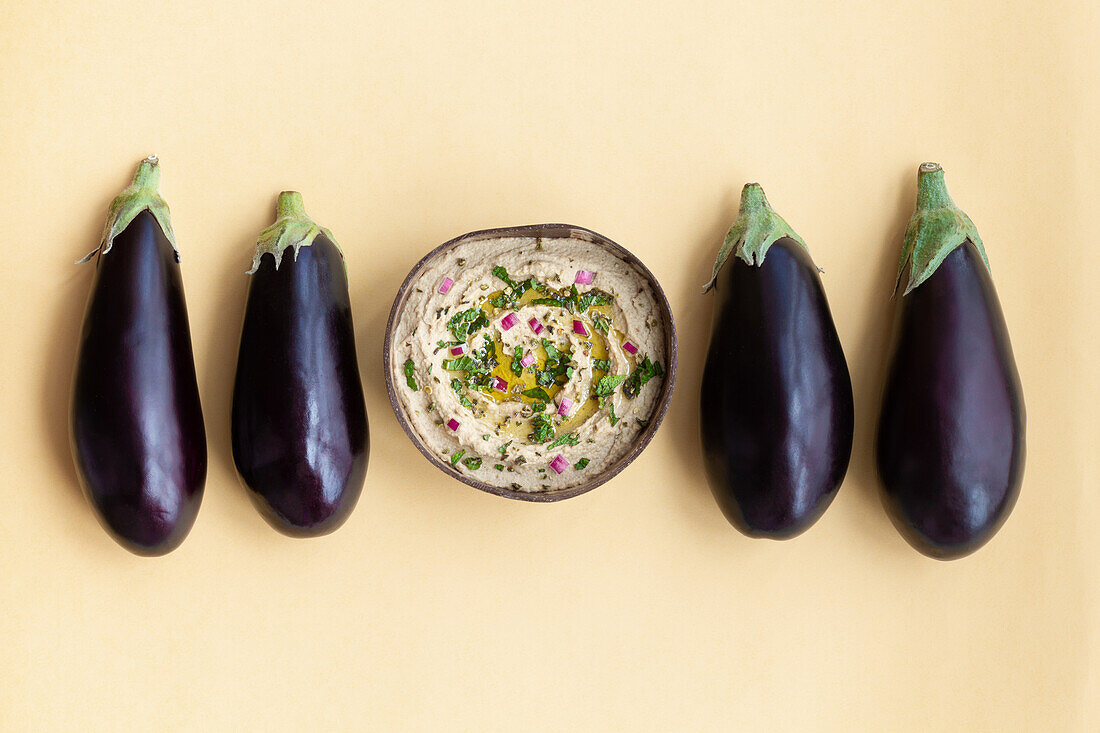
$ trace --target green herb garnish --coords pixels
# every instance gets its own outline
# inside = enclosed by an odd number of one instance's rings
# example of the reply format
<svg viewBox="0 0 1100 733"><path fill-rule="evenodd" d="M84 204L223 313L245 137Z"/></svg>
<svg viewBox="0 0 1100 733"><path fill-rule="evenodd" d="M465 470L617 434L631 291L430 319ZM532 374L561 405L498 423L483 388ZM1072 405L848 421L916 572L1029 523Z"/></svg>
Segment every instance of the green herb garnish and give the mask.
<svg viewBox="0 0 1100 733"><path fill-rule="evenodd" d="M452 334L459 344L464 342L469 335L481 328L489 325L488 317L480 308L476 307L456 313L448 322L448 326Z"/></svg>
<svg viewBox="0 0 1100 733"><path fill-rule="evenodd" d="M623 393L628 397L633 398L637 396L642 388L651 378L663 376L663 370L661 366L658 362L651 362L648 356L644 356L642 360L635 368L628 378L623 386Z"/></svg>
<svg viewBox="0 0 1100 733"><path fill-rule="evenodd" d="M598 381L596 389L596 396L605 397L613 393L616 388L628 378L624 375L608 375L603 377Z"/></svg>
<svg viewBox="0 0 1100 733"><path fill-rule="evenodd" d="M545 443L553 438L555 432L552 419L545 414L536 414L532 419L532 423L533 432L527 437L534 443Z"/></svg>
<svg viewBox="0 0 1100 733"><path fill-rule="evenodd" d="M575 470L582 470L588 466L590 459L586 458L582 458L574 464Z"/></svg>
<svg viewBox="0 0 1100 733"><path fill-rule="evenodd" d="M404 373L406 377L407 385L415 392L420 390L415 379L415 366L413 360L409 357L404 364Z"/></svg>
<svg viewBox="0 0 1100 733"><path fill-rule="evenodd" d="M477 456L472 456L467 458L462 461L467 468L471 470L477 470L481 467L482 463L482 458Z"/></svg>
<svg viewBox="0 0 1100 733"><path fill-rule="evenodd" d="M453 454L450 460L452 466L455 466L465 453L464 449Z"/></svg>
<svg viewBox="0 0 1100 733"><path fill-rule="evenodd" d="M546 352L548 361L558 361L561 355L560 352L553 343L548 339L542 337L541 344Z"/></svg>
<svg viewBox="0 0 1100 733"><path fill-rule="evenodd" d="M533 277L518 282L513 280L504 267L497 265L492 270L492 274L508 286L508 290L490 299L490 303L496 308L501 309L512 305L517 301L529 290L542 290L546 288Z"/></svg>
<svg viewBox="0 0 1100 733"><path fill-rule="evenodd" d="M579 440L578 436L573 433L567 433L560 436L547 447L549 449L562 445L576 445Z"/></svg>
<svg viewBox="0 0 1100 733"><path fill-rule="evenodd" d="M593 359L593 368L599 370L606 372L609 372L611 368L610 360Z"/></svg>
<svg viewBox="0 0 1100 733"><path fill-rule="evenodd" d="M458 378L453 378L451 381L451 387L459 396L460 404L468 409L473 409L473 403L467 398L463 392L463 384Z"/></svg>
<svg viewBox="0 0 1100 733"><path fill-rule="evenodd" d="M550 398L546 391L540 387L535 387L523 391L521 394L526 397L544 402L548 402Z"/></svg>

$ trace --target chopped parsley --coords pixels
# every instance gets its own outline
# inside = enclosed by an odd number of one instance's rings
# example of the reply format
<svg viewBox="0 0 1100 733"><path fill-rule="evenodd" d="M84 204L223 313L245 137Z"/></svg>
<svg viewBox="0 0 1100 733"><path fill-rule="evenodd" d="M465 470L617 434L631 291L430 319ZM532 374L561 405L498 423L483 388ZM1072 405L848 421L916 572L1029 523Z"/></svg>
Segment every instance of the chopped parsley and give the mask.
<svg viewBox="0 0 1100 733"><path fill-rule="evenodd" d="M492 384L492 370L498 365L495 342L486 334L482 348L475 348L469 353L453 359L446 359L442 362L443 368L452 371L461 371L465 372L463 381L466 386L483 390Z"/></svg>
<svg viewBox="0 0 1100 733"><path fill-rule="evenodd" d="M552 419L544 413L536 413L532 419L531 424L534 431L527 437L534 443L545 443L554 437L555 431Z"/></svg>
<svg viewBox="0 0 1100 733"><path fill-rule="evenodd" d="M642 360L635 368L626 380L623 386L623 393L628 397L633 398L637 396L644 385L651 379L655 377L662 377L664 373L662 368L659 362L651 362L648 356L644 356Z"/></svg>
<svg viewBox="0 0 1100 733"><path fill-rule="evenodd" d="M463 393L463 383L458 379L454 377L451 381L451 387L459 396L459 401L462 406L472 410L473 404Z"/></svg>
<svg viewBox="0 0 1100 733"><path fill-rule="evenodd" d="M521 347L515 346L514 357L510 363L510 369L515 376L521 376L523 371L523 365L520 363L523 358L523 352Z"/></svg>
<svg viewBox="0 0 1100 733"><path fill-rule="evenodd" d="M600 306L612 303L614 299L610 294L598 289L593 288L583 295L578 295L575 284L571 289L571 296L578 312L582 312L591 306Z"/></svg>
<svg viewBox="0 0 1100 733"><path fill-rule="evenodd" d="M546 391L540 387L535 387L523 391L521 394L526 397L543 402L548 402L550 398Z"/></svg>
<svg viewBox="0 0 1100 733"><path fill-rule="evenodd" d="M460 343L464 342L469 335L484 327L489 325L488 317L479 307L475 307L457 313L448 320L448 326L455 339Z"/></svg>
<svg viewBox="0 0 1100 733"><path fill-rule="evenodd" d="M433 354L438 352L441 349L462 344L462 341L447 341L439 340Z"/></svg>
<svg viewBox="0 0 1100 733"><path fill-rule="evenodd" d="M482 462L482 458L477 456L470 456L472 457L465 458L462 462L468 469L472 470L476 470L480 469Z"/></svg>
<svg viewBox="0 0 1100 733"><path fill-rule="evenodd" d="M606 336L609 334L610 323L610 319L599 313L593 313L593 325L595 329Z"/></svg>
<svg viewBox="0 0 1100 733"><path fill-rule="evenodd" d="M403 366L407 384L414 392L419 391L418 385L415 379L415 366L413 360L410 358L405 361Z"/></svg>
<svg viewBox="0 0 1100 733"><path fill-rule="evenodd" d="M560 436L550 444L547 448L550 449L554 448L560 445L576 445L579 440L578 435L571 433L566 433Z"/></svg>
<svg viewBox="0 0 1100 733"><path fill-rule="evenodd" d="M582 458L577 461L574 465L575 470L582 470L587 467L590 461L590 458Z"/></svg>
<svg viewBox="0 0 1100 733"><path fill-rule="evenodd" d="M452 466L456 465L465 453L464 449L457 452L452 455L450 461Z"/></svg>
<svg viewBox="0 0 1100 733"><path fill-rule="evenodd" d="M514 281L503 266L497 265L492 270L493 276L507 284L507 289L489 300L494 308L502 309L513 305L529 290L542 291L546 288L533 277L518 281Z"/></svg>
<svg viewBox="0 0 1100 733"><path fill-rule="evenodd" d="M593 364L594 369L600 370L605 372L609 372L611 368L610 360L606 360L594 359Z"/></svg>
<svg viewBox="0 0 1100 733"><path fill-rule="evenodd" d="M548 362L560 360L561 353L549 339L541 338L541 343L547 355Z"/></svg>

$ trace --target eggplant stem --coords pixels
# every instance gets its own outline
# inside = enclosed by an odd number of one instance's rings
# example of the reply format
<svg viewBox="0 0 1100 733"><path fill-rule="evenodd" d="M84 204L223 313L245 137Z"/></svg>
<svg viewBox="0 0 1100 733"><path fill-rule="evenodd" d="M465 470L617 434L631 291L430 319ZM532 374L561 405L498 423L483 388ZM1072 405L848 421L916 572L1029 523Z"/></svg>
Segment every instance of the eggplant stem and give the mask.
<svg viewBox="0 0 1100 733"><path fill-rule="evenodd" d="M761 265L768 250L773 243L782 238L789 238L797 242L808 251L806 243L770 205L759 183L747 183L742 190L738 216L727 234L723 245L716 259L711 278L703 287L702 292L706 293L715 285L719 272L730 255L734 254L750 265Z"/></svg>
<svg viewBox="0 0 1100 733"><path fill-rule="evenodd" d="M301 193L294 191L284 191L279 194L276 205L277 219L290 218L301 218L307 216L304 207L304 202Z"/></svg>
<svg viewBox="0 0 1100 733"><path fill-rule="evenodd" d="M270 226L263 230L258 238L251 268L246 274L254 274L259 268L262 257L265 253L271 253L275 261L275 270L279 269L285 250L292 248L295 261L300 249L313 243L319 235L324 235L340 252L342 260L343 254L331 231L317 224L305 211L302 195L295 191L284 191L279 194L276 204L276 221Z"/></svg>
<svg viewBox="0 0 1100 733"><path fill-rule="evenodd" d="M99 246L77 262L77 264L88 262L98 254L105 255L112 249L114 239L144 210L149 210L158 223L173 249L176 261L179 262L179 252L171 222L169 208L159 191L160 179L159 161L156 155L152 155L141 161L130 185L126 188L112 201Z"/></svg>
<svg viewBox="0 0 1100 733"><path fill-rule="evenodd" d="M947 190L942 166L933 162L925 162L918 167L917 199L914 212L908 224L894 289L895 294L905 279L904 296L928 279L951 252L969 240L975 245L988 271L989 264L981 237L969 216L956 205Z"/></svg>

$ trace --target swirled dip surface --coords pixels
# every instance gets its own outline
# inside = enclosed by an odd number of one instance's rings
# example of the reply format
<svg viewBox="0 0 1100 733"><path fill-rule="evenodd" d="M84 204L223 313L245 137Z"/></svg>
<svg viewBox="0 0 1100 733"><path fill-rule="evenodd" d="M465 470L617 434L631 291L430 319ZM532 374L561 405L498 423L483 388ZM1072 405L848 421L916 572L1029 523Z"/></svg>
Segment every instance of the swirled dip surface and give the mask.
<svg viewBox="0 0 1100 733"><path fill-rule="evenodd" d="M428 262L411 288L394 328L391 357L392 378L408 423L428 447L460 472L492 485L534 493L586 483L629 451L656 409L666 363L664 328L656 298L645 276L605 247L576 238L534 238L512 237L460 243Z"/></svg>

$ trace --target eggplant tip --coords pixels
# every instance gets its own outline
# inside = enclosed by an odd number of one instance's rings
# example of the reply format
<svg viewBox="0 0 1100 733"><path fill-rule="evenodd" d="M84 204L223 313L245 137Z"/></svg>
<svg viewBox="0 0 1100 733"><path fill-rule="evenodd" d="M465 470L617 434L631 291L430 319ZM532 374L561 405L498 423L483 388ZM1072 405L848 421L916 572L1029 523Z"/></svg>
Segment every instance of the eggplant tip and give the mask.
<svg viewBox="0 0 1100 733"><path fill-rule="evenodd" d="M923 172L933 172L942 169L941 165L935 162L928 161L921 164L920 169Z"/></svg>

